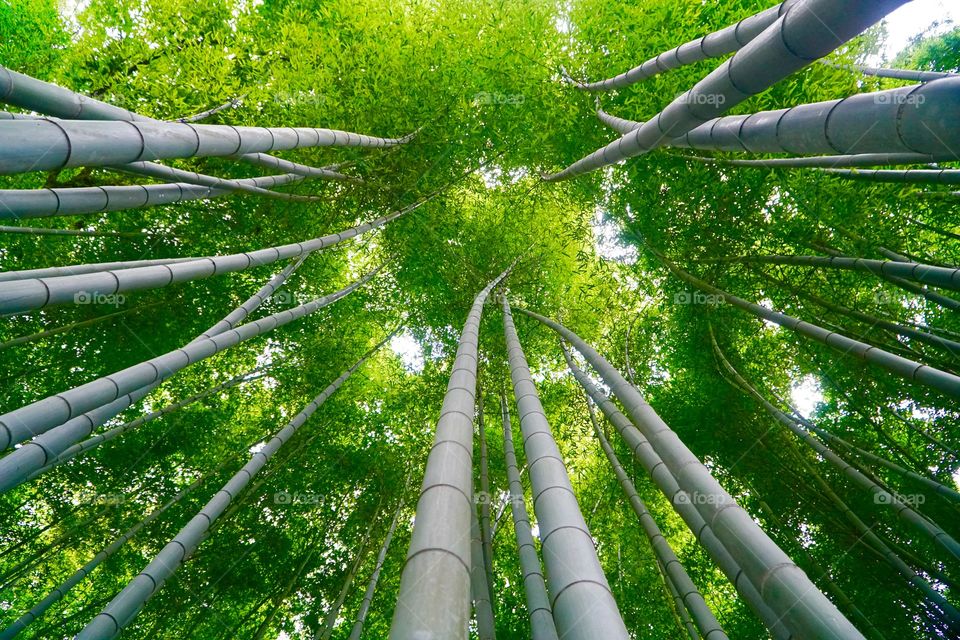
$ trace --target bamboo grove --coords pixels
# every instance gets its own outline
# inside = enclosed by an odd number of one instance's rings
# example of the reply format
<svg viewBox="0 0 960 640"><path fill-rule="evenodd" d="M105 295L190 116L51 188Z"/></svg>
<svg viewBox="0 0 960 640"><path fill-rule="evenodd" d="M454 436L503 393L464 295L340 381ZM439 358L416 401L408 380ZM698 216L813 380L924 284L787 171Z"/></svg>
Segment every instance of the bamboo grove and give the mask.
<svg viewBox="0 0 960 640"><path fill-rule="evenodd" d="M960 320L960 199L960 30L941 24L888 52L888 23L917 4L904 0L668 1L370 2L98 0L68 9L47 0L15 0L0 9L0 263L0 638L191 638L668 639L960 638Z"/></svg>

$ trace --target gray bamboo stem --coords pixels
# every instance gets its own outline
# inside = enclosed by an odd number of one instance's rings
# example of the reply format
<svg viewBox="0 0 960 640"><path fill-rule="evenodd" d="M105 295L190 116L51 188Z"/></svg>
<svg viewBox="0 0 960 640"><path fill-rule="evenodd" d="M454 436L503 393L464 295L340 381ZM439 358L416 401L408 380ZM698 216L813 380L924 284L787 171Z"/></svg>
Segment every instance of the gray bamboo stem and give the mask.
<svg viewBox="0 0 960 640"><path fill-rule="evenodd" d="M714 296L757 317L792 330L808 338L831 347L843 353L877 365L903 378L930 386L951 397L960 398L960 378L950 373L887 352L875 347L782 313L771 310L728 293L684 271L658 251L648 246L653 253L668 269L685 282Z"/></svg>
<svg viewBox="0 0 960 640"><path fill-rule="evenodd" d="M833 604L771 539L726 491L630 384L598 353L575 334L552 320L526 310L520 311L548 326L572 344L597 371L631 416L678 484L686 500L692 500L697 511L740 565L746 578L760 593L764 601L794 634L801 637L846 638L859 639L863 637Z"/></svg>
<svg viewBox="0 0 960 640"><path fill-rule="evenodd" d="M683 44L660 54L629 70L614 77L594 82L577 82L569 78L566 80L582 90L591 91L604 91L626 87L664 72L707 59L722 56L737 51L754 39L788 10L791 5L796 4L796 0L788 0L759 13L748 17L732 25Z"/></svg>
<svg viewBox="0 0 960 640"><path fill-rule="evenodd" d="M491 598L491 589L487 579L481 532L475 508L472 512L471 525L471 591L477 625L477 632L479 640L495 640L495 621Z"/></svg>
<svg viewBox="0 0 960 640"><path fill-rule="evenodd" d="M528 513L526 509L525 496L515 453L509 409L504 395L501 389L500 396L501 412L503 429L505 462L509 488L509 499L523 578L524 591L531 628L531 640L559 640L539 558L532 535Z"/></svg>
<svg viewBox="0 0 960 640"><path fill-rule="evenodd" d="M544 178L549 181L565 180L649 152L700 126L834 50L869 27L907 0L808 0L793 6L729 59L691 89L673 101L654 118L617 140L579 160L562 171Z"/></svg>
<svg viewBox="0 0 960 640"><path fill-rule="evenodd" d="M526 457L529 467L534 510L539 524L541 545L552 609L558 633L563 638L571 640L625 639L629 637L599 561L591 534L581 513L574 491L541 404L516 332L508 300L503 296L504 331L509 365Z"/></svg>
<svg viewBox="0 0 960 640"><path fill-rule="evenodd" d="M471 513L474 509L472 460L479 329L483 306L491 290L510 273L516 261L488 284L475 298L462 331L436 431L435 441L428 458L416 511L415 524L401 577L400 591L390 632L390 640L418 640L422 638L453 639L467 637L470 617Z"/></svg>

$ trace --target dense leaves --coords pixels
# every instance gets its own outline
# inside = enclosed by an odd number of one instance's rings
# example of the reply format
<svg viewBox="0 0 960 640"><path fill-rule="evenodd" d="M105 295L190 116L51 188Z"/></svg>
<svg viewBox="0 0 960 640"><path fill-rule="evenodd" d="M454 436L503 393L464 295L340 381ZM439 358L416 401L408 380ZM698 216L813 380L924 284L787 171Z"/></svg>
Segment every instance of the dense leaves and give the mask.
<svg viewBox="0 0 960 640"><path fill-rule="evenodd" d="M726 306L711 304L667 271L647 248L655 247L700 277L734 294L944 370L959 371L957 355L823 307L816 298L958 339L957 314L882 279L859 273L718 261L741 255L839 252L878 259L883 248L929 262L956 264L960 256L956 199L920 197L911 186L846 181L809 170L775 170L706 165L665 149L565 184L543 184L539 179L615 138L594 116L594 97L561 82L560 67L585 80L612 76L653 55L766 7L759 1L643 0L389 2L279 0L151 1L92 0L71 14L47 0L0 0L0 57L5 66L159 119L187 116L238 98L207 122L267 126L322 126L390 137L420 129L413 143L389 150L327 149L286 152L281 156L316 167L337 162L364 183L303 182L282 190L323 196L319 203L289 203L243 195L121 212L45 219L33 226L144 233L137 237L2 235L0 269L13 270L117 260L223 254L314 238L377 217L442 189L439 196L383 229L310 257L260 314L272 313L336 290L379 263L387 268L372 284L318 313L188 368L107 425L120 424L270 362L269 376L225 390L144 425L8 493L0 501L0 621L14 621L108 542L199 477L204 483L146 529L22 635L26 638L71 637L127 583L271 434L394 327L402 332L338 391L252 482L185 565L123 633L130 638L312 637L340 590L371 519L376 523L333 637L346 639L395 507L405 497L405 508L368 618L365 638L387 637L417 493L462 323L475 294L518 255L523 257L508 283L512 303L560 319L632 376L648 400L724 485L855 624L871 636L866 620L890 639L941 634L921 596L870 548L823 487L830 489L955 604L958 566L821 460L721 373L710 343L710 326L730 363L762 393L817 399L803 410L825 430L951 487L960 468L960 411L949 399ZM86 305L65 305L3 320L0 330L0 407L4 412L177 348L213 324L283 267L273 265ZM519 335L626 627L638 638L685 638L648 545L592 432L583 393L569 375L553 334L517 313ZM485 397L494 517L494 605L501 638L526 637L528 625L506 491L498 393L510 389L499 309L491 303L482 322L480 378ZM763 638L764 630L619 440L613 446L657 522L731 638ZM747 113L903 85L824 65L814 65L732 110ZM645 121L716 65L707 60L599 98L605 111ZM960 536L957 506L889 470L859 463L955 536ZM136 184L138 179L104 170L73 169L3 178L3 188ZM895 64L918 69L957 70L958 31L916 39ZM258 176L258 168L225 159L196 159L173 165L230 178ZM837 62L872 60L883 38L882 26L836 52Z"/></svg>

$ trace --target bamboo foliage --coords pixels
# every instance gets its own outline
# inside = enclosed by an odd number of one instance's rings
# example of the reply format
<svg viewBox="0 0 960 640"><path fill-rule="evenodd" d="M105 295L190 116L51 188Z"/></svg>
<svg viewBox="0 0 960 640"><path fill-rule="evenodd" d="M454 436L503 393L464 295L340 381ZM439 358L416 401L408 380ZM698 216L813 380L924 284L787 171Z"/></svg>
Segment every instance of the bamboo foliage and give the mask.
<svg viewBox="0 0 960 640"><path fill-rule="evenodd" d="M560 453L543 410L515 329L508 300L505 295L502 300L508 360L530 477L533 504L539 526L542 552L553 614L558 634L563 638L589 640L602 637L612 640L629 637L599 561L591 535L584 520Z"/></svg>
<svg viewBox="0 0 960 640"><path fill-rule="evenodd" d="M384 565L389 548L404 506L402 499L396 510L383 542L378 553L374 569L370 578L354 624L352 628L349 640L360 640L364 625L375 594L379 577ZM405 482L405 490L407 485Z"/></svg>
<svg viewBox="0 0 960 640"><path fill-rule="evenodd" d="M777 408L765 398L751 385L743 377L728 361L711 333L713 348L720 362L748 394L757 400L771 416L786 427L854 484L874 497L874 503L887 506L893 510L897 516L912 526L934 544L949 554L954 562L960 561L960 545L938 525L916 511L897 496L867 476L805 430L801 424Z"/></svg>
<svg viewBox="0 0 960 640"><path fill-rule="evenodd" d="M147 600L155 594L202 542L210 528L277 451L293 437L319 407L358 369L391 338L391 334L332 382L291 420L250 457L250 461L234 475L154 558L151 562L116 595L100 614L93 618L77 636L77 640L100 640L114 637L134 619Z"/></svg>
<svg viewBox="0 0 960 640"><path fill-rule="evenodd" d="M471 515L474 511L472 461L473 455L473 428L480 318L488 295L512 270L516 261L488 284L475 298L462 332L437 427L434 445L428 458L416 511L416 520L401 578L400 591L390 632L391 640L448 640L467 637L470 613L471 539Z"/></svg>
<svg viewBox="0 0 960 640"><path fill-rule="evenodd" d="M791 633L799 637L859 638L863 637L810 580L720 485L694 455L643 399L639 392L633 387L596 351L568 329L549 319L527 310L520 311L550 327L573 345L593 367L623 405L637 427L641 429L652 447L661 457L665 467L675 478L679 486L705 521L710 523L714 532L733 557L737 560L745 576Z"/></svg>
<svg viewBox="0 0 960 640"><path fill-rule="evenodd" d="M671 103L655 117L617 140L579 160L560 172L544 177L548 181L565 180L651 151L717 117L724 112L827 54L878 21L908 0L807 0L795 5L727 61L685 93Z"/></svg>
<svg viewBox="0 0 960 640"><path fill-rule="evenodd" d="M569 79L577 88L588 91L604 91L626 87L664 72L686 65L735 52L754 39L789 10L792 5L798 4L797 0L787 0L760 13L753 15L725 28L688 42L668 51L661 53L638 66L614 77L595 82L578 83Z"/></svg>
<svg viewBox="0 0 960 640"><path fill-rule="evenodd" d="M500 399L503 429L505 462L509 487L509 499L523 578L524 591L531 628L531 636L533 640L557 640L558 636L540 562L533 539L515 452L509 409L505 397L501 390Z"/></svg>

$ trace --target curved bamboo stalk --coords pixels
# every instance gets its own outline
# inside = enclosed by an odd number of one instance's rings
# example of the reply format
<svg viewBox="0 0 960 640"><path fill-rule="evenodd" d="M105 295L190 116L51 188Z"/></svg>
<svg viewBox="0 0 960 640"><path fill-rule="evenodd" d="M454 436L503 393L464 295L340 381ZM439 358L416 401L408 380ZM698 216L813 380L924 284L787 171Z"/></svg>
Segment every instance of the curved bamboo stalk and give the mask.
<svg viewBox="0 0 960 640"><path fill-rule="evenodd" d="M236 376L222 383L174 403L169 404L160 409L144 415L70 446L60 453L51 461L42 467L32 472L26 477L25 481L32 480L53 468L70 460L127 432L221 391L262 378L265 374L253 375L256 370Z"/></svg>
<svg viewBox="0 0 960 640"><path fill-rule="evenodd" d="M543 410L516 332L508 300L503 295L504 332L511 375L526 455L529 467L534 510L539 524L541 545L554 619L560 636L571 640L616 639L629 637L599 561L592 537L584 520L560 453Z"/></svg>
<svg viewBox="0 0 960 640"><path fill-rule="evenodd" d="M209 259L204 257L184 257L182 258L170 258L141 260L130 262L112 262L74 265L62 267L52 267L24 270L0 272L0 283L43 278L50 278L74 275L80 275L102 271L107 271L131 268L135 266L148 266L167 265Z"/></svg>
<svg viewBox="0 0 960 640"><path fill-rule="evenodd" d="M509 487L509 497L523 580L525 598L531 626L531 640L559 640L539 558L535 547L525 502L525 496L515 453L509 409L501 388L500 401L504 440L504 450L506 469Z"/></svg>
<svg viewBox="0 0 960 640"><path fill-rule="evenodd" d="M832 51L908 0L809 0L798 4L768 27L758 36L691 89L672 102L654 118L621 138L592 153L559 172L545 177L548 182L572 178L608 165L649 152L698 127Z"/></svg>
<svg viewBox="0 0 960 640"><path fill-rule="evenodd" d="M232 191L236 191L281 200L297 202L315 202L323 199L318 196L309 196L277 192L266 189L237 180L221 178L175 168L152 162L134 162L123 165L106 167L110 170L125 173L150 177L162 180L167 180Z"/></svg>
<svg viewBox="0 0 960 640"><path fill-rule="evenodd" d="M381 572L404 505L403 499L401 499L380 549L376 561L374 569L369 581L359 610L349 640L360 640L364 625L371 606ZM405 482L404 493L408 485Z"/></svg>
<svg viewBox="0 0 960 640"><path fill-rule="evenodd" d="M156 302L125 309L85 320L72 323L51 329L11 339L0 343L0 349L2 349L32 342L55 335L72 331L74 329L92 325L120 316L131 314L139 313L147 309L159 306L161 302Z"/></svg>
<svg viewBox="0 0 960 640"><path fill-rule="evenodd" d="M290 309L253 321L214 337L195 341L181 348L74 388L35 402L0 416L0 424L4 429L1 449L34 435L43 434L83 413L113 402L122 394L134 392L170 377L191 364L207 358L228 348L306 316L348 295L371 280L383 267L378 267L343 289ZM43 458L47 462L47 450L39 445L33 446L34 440L0 460L1 466L14 455L33 450L32 457ZM56 442L61 443L66 439L66 432L73 433L75 429L62 429L57 434Z"/></svg>
<svg viewBox="0 0 960 640"><path fill-rule="evenodd" d="M7 95L1 99L9 102L18 100L27 109L71 119L112 120L140 120L150 122L158 121L113 106L48 83L11 71L0 66L0 87L8 86ZM352 179L334 171L338 166L316 168L283 160L261 153L248 153L237 157L241 160L259 166L274 168L284 167L286 171L303 176L337 180L348 180ZM11 113L0 111L0 119L17 119L36 120L37 116ZM200 120L196 117L176 120L180 122ZM197 116L212 115L212 110Z"/></svg>
<svg viewBox="0 0 960 640"><path fill-rule="evenodd" d="M621 464L609 442L602 432L592 411L590 414L595 436L608 460L620 485L638 520L668 583L669 588L681 595L683 606L689 613L703 638L710 640L728 637L696 586L692 581L653 518ZM571 370L575 366L565 346L561 343L564 356ZM590 400L588 395L587 403L590 407Z"/></svg>
<svg viewBox="0 0 960 640"><path fill-rule="evenodd" d="M675 478L681 490L674 500L681 496L690 501L730 553L740 564L744 577L759 591L764 601L795 636L815 638L864 638L808 578L719 484L709 472L644 400L642 396L597 352L569 330L548 318L527 310L519 310L549 327L571 343L597 371L644 433L653 449L661 456L663 465Z"/></svg>
<svg viewBox="0 0 960 640"><path fill-rule="evenodd" d="M83 443L72 445L92 432L95 428L121 412L156 388L167 376L161 376L147 384L98 408L93 409L54 428L47 429L32 441L0 460L0 493L35 477L74 456L143 423L136 420L89 439ZM186 345L185 348L196 346L225 332L231 330L270 297L304 261L305 255L294 261L223 319Z"/></svg>
<svg viewBox="0 0 960 640"><path fill-rule="evenodd" d="M390 633L391 640L416 640L422 638L466 638L470 618L470 576L471 572L470 523L473 508L472 447L479 327L483 306L491 290L509 274L515 262L488 284L475 298L462 332L437 426L434 444L428 457L409 548L402 572L400 590Z"/></svg>
<svg viewBox="0 0 960 640"><path fill-rule="evenodd" d="M760 593L746 577L741 567L687 497L681 490L676 479L667 468L661 458L638 428L621 412L610 398L603 394L571 359L569 363L571 373L627 444L634 455L689 529L747 604L777 640L790 640L791 634L780 617L765 603Z"/></svg>
<svg viewBox="0 0 960 640"><path fill-rule="evenodd" d="M722 262L759 263L831 268L863 272L881 276L891 276L915 281L953 290L960 290L960 268L942 267L920 263L835 256L769 255L765 256L742 256L729 259L725 258L709 261Z"/></svg>
<svg viewBox="0 0 960 640"><path fill-rule="evenodd" d="M115 539L101 551L53 590L47 596L3 630L0 634L0 640L10 640L41 616L52 606L62 599L68 592L91 573L104 561L112 556L140 531L162 515L169 509L191 493L203 483L206 477L200 477L161 506L151 512L121 535Z"/></svg>
<svg viewBox="0 0 960 640"><path fill-rule="evenodd" d="M846 179L874 182L889 183L928 184L960 184L960 170L942 169L874 170L850 170L829 168L821 170L825 173Z"/></svg>
<svg viewBox="0 0 960 640"><path fill-rule="evenodd" d="M348 181L358 183L363 183L362 179L342 174L329 167L322 167L318 168L278 158L262 153L249 153L238 158L253 165L280 171L283 171L306 177L340 181Z"/></svg>
<svg viewBox="0 0 960 640"><path fill-rule="evenodd" d="M947 624L956 631L960 631L960 612L952 605L922 577L915 571L892 549L874 532L873 528L869 526L853 512L847 504L840 498L819 474L806 465L811 472L812 476L827 497L853 526L859 535L858 542L863 542L906 579L908 583L915 587L933 604L939 608Z"/></svg>
<svg viewBox="0 0 960 640"><path fill-rule="evenodd" d="M941 161L949 158L926 154L907 152L899 153L870 153L803 157L756 159L742 159L710 158L695 156L683 156L685 159L710 164L720 164L730 166L773 168L862 167L882 165L913 164L923 164Z"/></svg>
<svg viewBox="0 0 960 640"><path fill-rule="evenodd" d="M684 271L658 251L646 245L657 258L673 273L682 280L695 287L716 296L721 300L750 313L757 317L792 330L808 338L831 347L843 353L877 365L905 379L924 384L938 390L951 397L960 398L960 377L950 373L898 356L799 319L747 301L724 291Z"/></svg>
<svg viewBox="0 0 960 640"><path fill-rule="evenodd" d="M114 637L134 619L148 599L155 594L197 548L212 525L271 458L303 425L314 412L372 355L390 339L390 335L336 379L256 452L252 454L249 462L233 476L154 558L146 567L123 588L104 609L85 626L77 636L77 640L100 640Z"/></svg>
<svg viewBox="0 0 960 640"><path fill-rule="evenodd" d="M233 194L235 190L211 188L184 182L146 185L0 190L0 219L18 219L91 214L134 209L194 200L217 198ZM293 173L242 179L234 181L251 188L266 189L303 180L303 176Z"/></svg>
<svg viewBox="0 0 960 640"><path fill-rule="evenodd" d="M668 142L669 146L705 150L762 153L785 153L790 155L916 153L944 159L957 159L960 146L960 133L948 125L943 115L955 109L956 97L960 83L960 78L950 78L924 84L877 92L857 94L842 99L799 105L791 108L716 118L680 134Z"/></svg>
<svg viewBox="0 0 960 640"><path fill-rule="evenodd" d="M477 625L477 633L479 640L495 640L495 621L491 596L491 587L487 580L482 536L475 508L471 514L471 591Z"/></svg>
<svg viewBox="0 0 960 640"><path fill-rule="evenodd" d="M201 148L201 137L211 137L209 132L218 131L211 139L211 149L223 151L223 134L233 137L227 130L234 128L217 125L193 125L185 123L167 123L140 115L76 93L56 85L35 79L0 66L0 101L26 109L70 120L118 121L127 122L137 131L143 126L155 131L163 131L166 126L172 136L176 137L175 131L185 132L184 126L195 132L192 136L196 144L196 152L189 155L197 155ZM318 129L287 129L282 145L292 144L291 133L296 137L296 143L292 146L273 146L265 148L248 148L243 144L238 145L232 153L216 155L243 155L276 149L309 146L320 146L320 135L316 136L316 144L310 143L310 132L330 131ZM333 146L390 146L404 143L412 139L415 133L398 139L378 138L343 132L347 135L346 143L337 140ZM274 141L271 130L259 129L259 134L253 133L253 139L261 146L266 143L265 132ZM39 170L35 163L27 161L28 171ZM30 118L14 118L18 121L30 120L36 123L45 119ZM103 143L94 136L85 140L89 143ZM162 159L158 157L138 157L133 160L145 160ZM0 173L7 166L0 154ZM69 138L68 127L61 128L62 136ZM123 137L123 130L111 125L107 130L118 131ZM302 133L306 133L308 144L304 145L300 139ZM147 138L143 138L144 148L150 144ZM168 145L160 145L160 149L172 150ZM173 144L182 151L188 148L181 145ZM106 162L106 164L126 164L122 162ZM258 128L243 128L253 131ZM115 125L119 123L100 122ZM238 130L237 137L242 137Z"/></svg>
<svg viewBox="0 0 960 640"><path fill-rule="evenodd" d="M856 72L870 76L918 82L927 82L944 78L957 77L957 73L901 69L895 68L882 68L856 64L850 65L838 64L825 60L820 60L821 63L834 68L839 69Z"/></svg>
<svg viewBox="0 0 960 640"><path fill-rule="evenodd" d="M202 258L167 264L142 266L135 261L120 269L99 269L97 264L89 268L98 270L86 274L24 279L13 282L0 282L0 314L18 313L51 305L75 302L79 299L93 299L125 292L167 286L174 283L185 282L260 266L326 248L380 227L416 209L434 196L430 196L398 211L340 232L300 242L247 252Z"/></svg>
<svg viewBox="0 0 960 640"><path fill-rule="evenodd" d="M885 330L935 346L945 350L954 356L960 356L960 343L931 333L912 328L890 320L879 318L857 310L827 300L809 292L796 289L779 279L762 274L765 279L785 288L796 296L806 298L817 305L834 312Z"/></svg>
<svg viewBox="0 0 960 640"><path fill-rule="evenodd" d="M596 114L599 120L605 125L616 131L622 135L625 135L645 124L643 122L628 120L609 114L597 106L596 110Z"/></svg>
<svg viewBox="0 0 960 640"><path fill-rule="evenodd" d="M886 490L809 433L802 425L769 402L759 391L747 382L728 360L720 349L711 328L711 339L714 351L722 365L746 393L754 398L772 417L785 426L820 456L833 466L859 488L873 495L875 504L888 506L893 509L896 515L924 535L934 544L951 555L954 561L960 560L960 545L938 525L909 506L898 496Z"/></svg>
<svg viewBox="0 0 960 640"><path fill-rule="evenodd" d="M567 81L573 84L579 89L587 91L605 91L626 87L664 72L711 58L718 57L737 51L753 40L789 10L791 5L797 4L797 0L787 0L762 12L750 16L734 24L683 44L669 51L663 52L626 72L604 80L593 82L577 82L568 77Z"/></svg>

